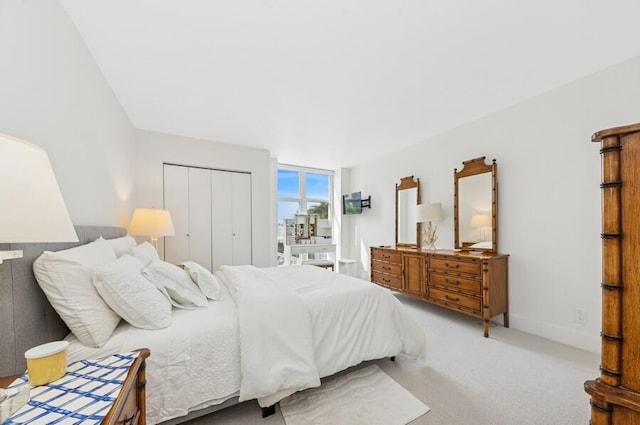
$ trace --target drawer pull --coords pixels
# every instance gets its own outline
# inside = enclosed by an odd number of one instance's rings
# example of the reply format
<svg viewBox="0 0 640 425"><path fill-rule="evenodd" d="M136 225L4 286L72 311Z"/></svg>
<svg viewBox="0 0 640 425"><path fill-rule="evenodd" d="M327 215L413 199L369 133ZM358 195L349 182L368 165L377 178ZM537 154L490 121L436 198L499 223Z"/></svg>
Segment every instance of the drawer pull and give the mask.
<svg viewBox="0 0 640 425"><path fill-rule="evenodd" d="M383 282L387 283L391 283L391 280L386 278L381 279L383 280Z"/></svg>
<svg viewBox="0 0 640 425"><path fill-rule="evenodd" d="M445 282L449 284L458 285L461 283L457 280L453 281L446 278L445 277Z"/></svg>
<svg viewBox="0 0 640 425"><path fill-rule="evenodd" d="M447 268L451 268L455 269L459 268L460 265L458 264L450 265L449 263L445 263L445 265Z"/></svg>
<svg viewBox="0 0 640 425"><path fill-rule="evenodd" d="M450 297L449 295L445 295L445 298L450 301L458 302L459 301L459 297Z"/></svg>
<svg viewBox="0 0 640 425"><path fill-rule="evenodd" d="M391 256L387 254L384 254L383 253L382 258L389 259L391 258Z"/></svg>
<svg viewBox="0 0 640 425"><path fill-rule="evenodd" d="M391 269L391 268L387 266L383 266L382 269L388 271L392 270Z"/></svg>

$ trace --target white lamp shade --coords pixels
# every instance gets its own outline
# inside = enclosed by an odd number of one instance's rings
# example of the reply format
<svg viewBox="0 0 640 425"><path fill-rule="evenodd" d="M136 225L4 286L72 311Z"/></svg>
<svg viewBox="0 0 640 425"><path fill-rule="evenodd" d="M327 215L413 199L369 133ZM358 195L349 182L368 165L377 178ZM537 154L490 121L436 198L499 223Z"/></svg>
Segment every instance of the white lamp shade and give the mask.
<svg viewBox="0 0 640 425"><path fill-rule="evenodd" d="M471 227L488 227L492 225L491 220L491 218L489 214L473 214L471 217L471 224L470 222Z"/></svg>
<svg viewBox="0 0 640 425"><path fill-rule="evenodd" d="M0 243L63 242L76 242L78 239L46 152L42 148L19 139L0 134L0 197L2 204L0 208Z"/></svg>
<svg viewBox="0 0 640 425"><path fill-rule="evenodd" d="M434 203L420 204L416 206L416 222L438 221L442 219L442 206L440 202Z"/></svg>
<svg viewBox="0 0 640 425"><path fill-rule="evenodd" d="M128 233L132 235L155 236L175 236L175 232L170 213L168 210L149 208L135 208L131 221L128 228Z"/></svg>

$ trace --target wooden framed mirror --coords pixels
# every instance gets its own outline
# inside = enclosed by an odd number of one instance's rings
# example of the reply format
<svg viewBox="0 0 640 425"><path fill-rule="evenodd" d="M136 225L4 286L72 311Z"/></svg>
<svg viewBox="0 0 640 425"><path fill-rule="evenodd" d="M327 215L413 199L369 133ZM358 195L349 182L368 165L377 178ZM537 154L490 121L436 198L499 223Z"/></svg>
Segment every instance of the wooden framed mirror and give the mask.
<svg viewBox="0 0 640 425"><path fill-rule="evenodd" d="M460 171L454 170L454 224L455 248L467 251L471 250L476 251L497 252L498 218L497 198L498 194L497 171L497 164L495 158L490 165L485 162L485 157L480 157L463 162L463 167Z"/></svg>
<svg viewBox="0 0 640 425"><path fill-rule="evenodd" d="M395 242L396 246L413 247L418 247L420 242L419 225L416 221L416 207L420 202L420 181L411 176L401 178L400 184L396 184L395 203Z"/></svg>

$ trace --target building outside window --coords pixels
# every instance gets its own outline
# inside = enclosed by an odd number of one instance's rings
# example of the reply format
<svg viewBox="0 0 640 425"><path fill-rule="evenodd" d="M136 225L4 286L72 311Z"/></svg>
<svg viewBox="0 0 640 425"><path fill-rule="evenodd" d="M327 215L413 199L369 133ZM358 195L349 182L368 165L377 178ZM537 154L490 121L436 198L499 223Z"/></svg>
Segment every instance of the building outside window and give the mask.
<svg viewBox="0 0 640 425"><path fill-rule="evenodd" d="M284 250L285 236L286 232L285 225L285 219L294 219L296 214L317 214L319 219L330 219L331 203L331 196L333 181L333 172L292 166L280 165L278 169L277 194L278 198L277 211L278 239L278 246L279 260Z"/></svg>

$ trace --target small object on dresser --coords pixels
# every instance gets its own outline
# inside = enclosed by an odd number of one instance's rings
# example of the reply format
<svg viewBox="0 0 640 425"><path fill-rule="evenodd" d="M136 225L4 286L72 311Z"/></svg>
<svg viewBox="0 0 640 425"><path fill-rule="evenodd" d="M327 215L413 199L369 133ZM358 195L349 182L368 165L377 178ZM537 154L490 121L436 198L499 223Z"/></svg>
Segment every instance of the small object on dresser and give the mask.
<svg viewBox="0 0 640 425"><path fill-rule="evenodd" d="M15 412L27 403L30 399L30 387L28 383L23 383L25 384L16 385L6 389L0 389L0 424L2 424Z"/></svg>
<svg viewBox="0 0 640 425"><path fill-rule="evenodd" d="M66 341L55 341L34 347L26 351L24 355L26 359L29 379L29 383L33 386L43 385L57 380L65 375L67 368L67 351L69 343Z"/></svg>

